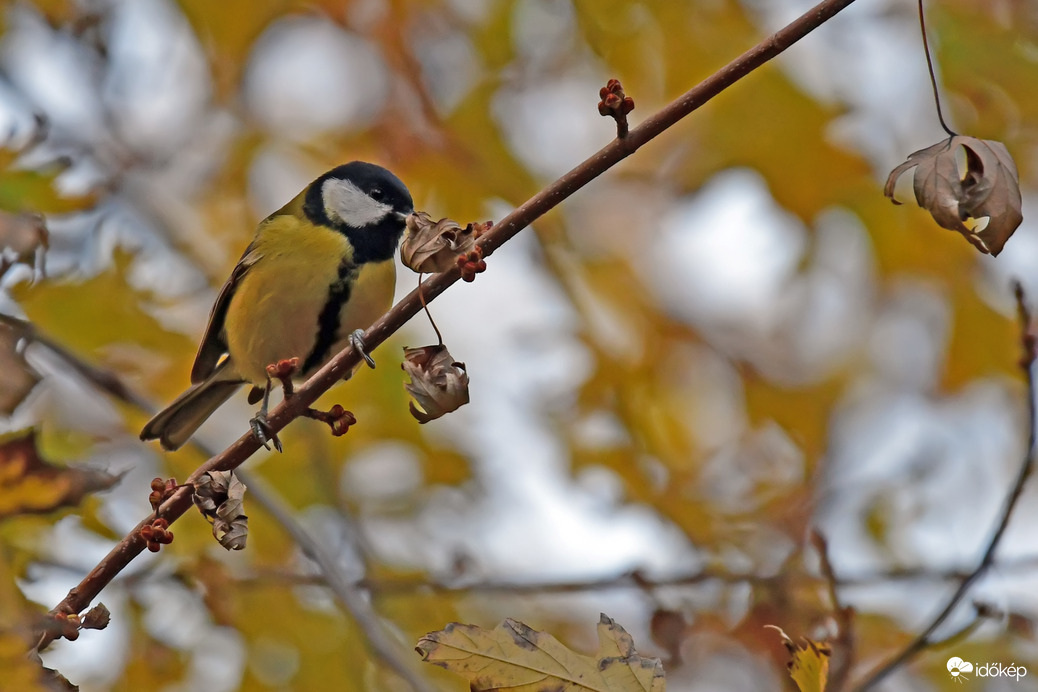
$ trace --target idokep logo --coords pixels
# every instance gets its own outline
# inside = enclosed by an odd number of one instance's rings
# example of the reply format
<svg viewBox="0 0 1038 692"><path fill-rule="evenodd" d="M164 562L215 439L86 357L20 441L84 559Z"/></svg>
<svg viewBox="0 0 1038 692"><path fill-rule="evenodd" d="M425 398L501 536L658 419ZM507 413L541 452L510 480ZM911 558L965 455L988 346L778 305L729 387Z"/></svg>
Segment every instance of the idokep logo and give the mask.
<svg viewBox="0 0 1038 692"><path fill-rule="evenodd" d="M946 666L949 673L955 681L960 683L971 678L968 674L972 674L976 677L989 678L999 677L1014 678L1019 681L1029 673L1025 666L1017 666L1012 663L1007 666L1000 663L975 664L964 660L958 657L952 657L947 662Z"/></svg>
<svg viewBox="0 0 1038 692"><path fill-rule="evenodd" d="M957 682L961 682L964 680L969 679L966 673L973 673L973 664L965 661L958 657L951 657L947 663L947 668L953 679Z"/></svg>

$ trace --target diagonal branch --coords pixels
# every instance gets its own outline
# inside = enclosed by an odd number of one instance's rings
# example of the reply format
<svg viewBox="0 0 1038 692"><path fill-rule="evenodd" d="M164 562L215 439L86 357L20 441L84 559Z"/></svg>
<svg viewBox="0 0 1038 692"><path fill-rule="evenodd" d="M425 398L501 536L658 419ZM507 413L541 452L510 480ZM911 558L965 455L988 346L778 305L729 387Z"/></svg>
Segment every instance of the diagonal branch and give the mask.
<svg viewBox="0 0 1038 692"><path fill-rule="evenodd" d="M343 575L334 558L313 535L298 522L279 496L260 481L239 469L238 476L248 487L250 500L266 510L294 540L304 553L317 563L322 573L322 585L329 589L363 632L373 653L391 669L408 682L416 692L433 692L431 688L415 670L388 636L374 609L357 586L353 584ZM63 360L67 365L101 391L150 415L154 415L155 409L145 398L121 381L116 374L92 365L59 343L41 333L31 322L0 313L0 323L14 330L22 337L45 347ZM197 440L192 440L191 444L208 456L213 456L213 452Z"/></svg>
<svg viewBox="0 0 1038 692"><path fill-rule="evenodd" d="M851 4L855 0L824 0L796 20L744 53L634 128L622 139L616 139L511 212L479 240L483 255L488 256L523 229L577 191L733 84L781 53ZM146 522L140 522L51 612L77 613L85 609L107 584L143 550L146 544L140 533ZM359 354L351 347L342 351L298 389L294 397L273 410L268 418L271 433L276 433L301 414L321 395L360 363ZM172 495L159 509L158 516L172 523L192 506L190 486L208 471L228 471L239 466L261 447L251 434L246 434L198 468L185 482L185 486ZM369 350L377 347L423 308L416 288L378 320L362 337ZM456 269L429 278L421 286L426 302L433 300L461 277ZM43 638L41 649L53 639Z"/></svg>
<svg viewBox="0 0 1038 692"><path fill-rule="evenodd" d="M854 691L863 692L874 687L897 669L934 644L932 636L954 611L972 586L993 565L997 549L1007 529L1014 509L1033 470L1038 422L1036 422L1036 387L1033 369L1036 357L1036 338L1032 330L1032 316L1021 285L1017 282L1014 287L1020 324L1023 355L1020 361L1026 380L1028 440L1026 450L1014 483L1007 494L998 523L977 566L960 581L959 585L946 604L921 634L899 653L869 673L865 680Z"/></svg>

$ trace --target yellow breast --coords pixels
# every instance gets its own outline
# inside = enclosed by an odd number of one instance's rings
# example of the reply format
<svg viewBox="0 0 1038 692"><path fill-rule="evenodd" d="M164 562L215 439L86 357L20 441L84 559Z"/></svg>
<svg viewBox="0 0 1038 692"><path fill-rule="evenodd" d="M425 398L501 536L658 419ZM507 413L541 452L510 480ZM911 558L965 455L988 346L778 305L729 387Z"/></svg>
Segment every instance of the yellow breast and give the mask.
<svg viewBox="0 0 1038 692"><path fill-rule="evenodd" d="M315 225L294 215L275 216L262 225L253 246L257 259L240 281L230 302L225 324L225 334L231 359L241 376L259 386L266 382L266 365L297 356L303 364L312 353L320 333L321 316L329 297L330 287L340 281L340 267L352 260L352 247L343 235L331 229ZM391 306L395 282L395 260L363 265L350 274L349 296L339 311L339 323L332 342L321 349L318 367L342 348L349 333L356 329L365 329Z"/></svg>

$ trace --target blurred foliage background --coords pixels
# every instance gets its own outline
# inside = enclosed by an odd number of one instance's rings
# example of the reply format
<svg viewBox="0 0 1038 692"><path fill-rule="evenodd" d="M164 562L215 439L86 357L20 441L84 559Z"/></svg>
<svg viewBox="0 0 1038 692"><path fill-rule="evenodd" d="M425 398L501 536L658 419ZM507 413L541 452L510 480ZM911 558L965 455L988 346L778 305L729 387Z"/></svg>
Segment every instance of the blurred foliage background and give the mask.
<svg viewBox="0 0 1038 692"><path fill-rule="evenodd" d="M853 656L859 674L907 643L980 554L1023 453L1027 429L1010 279L1038 298L1038 230L1029 214L1038 182L1038 10L1032 2L947 0L929 6L931 38L947 113L958 132L1005 142L1020 168L1025 221L997 259L981 255L918 208L893 206L880 193L887 172L911 152L940 140L912 1L862 0L775 61L752 74L545 217L494 256L473 285L457 285L431 305L449 347L472 375L472 405L422 428L410 418L398 363L402 346L434 342L423 318L374 353L380 365L325 396L355 411L360 423L341 439L313 421L297 421L284 433L285 455L260 454L247 465L340 560L407 651L420 636L456 620L490 626L510 616L590 652L600 610L631 631L640 652L663 657L671 690L784 690L785 653L770 623L797 637L834 635L833 604L808 532L826 534L841 600L857 608ZM0 311L31 322L42 342L5 327L3 388L9 430L36 429L41 454L56 465L121 474L119 484L54 512L0 512L0 640L13 671L19 638L148 511L148 483L153 476L185 478L205 457L191 447L169 455L136 439L148 412L110 397L71 362L107 370L156 406L183 390L210 304L259 221L323 171L352 159L387 165L409 185L418 209L464 221L498 218L614 137L614 125L596 113L598 87L618 77L637 103L634 124L809 7L803 0L8 0L0 16L0 222L6 245ZM227 554L194 512L173 526L175 543L138 559L100 598L114 613L110 627L52 645L43 660L86 690L393 690L407 687L368 652L363 632L335 606L316 569L277 521L245 496L251 522L248 550ZM970 632L902 669L885 689L952 689L947 656L1038 668L1036 494L1024 495L995 568L971 593L994 612L979 622L969 598L938 636ZM218 450L245 432L251 411L241 395L204 427L199 437ZM49 233L47 252L21 248L11 238L39 238L39 218ZM421 672L444 689L463 689L460 680L429 666ZM398 296L418 280L401 269Z"/></svg>

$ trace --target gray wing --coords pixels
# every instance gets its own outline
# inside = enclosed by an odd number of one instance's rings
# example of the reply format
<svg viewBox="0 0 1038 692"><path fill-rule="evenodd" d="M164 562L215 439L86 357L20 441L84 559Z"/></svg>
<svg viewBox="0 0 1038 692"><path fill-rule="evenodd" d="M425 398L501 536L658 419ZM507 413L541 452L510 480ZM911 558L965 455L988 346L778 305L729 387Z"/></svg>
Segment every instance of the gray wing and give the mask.
<svg viewBox="0 0 1038 692"><path fill-rule="evenodd" d="M224 332L224 324L229 305L239 283L249 269L261 256L254 251L253 244L249 244L222 288L211 311L206 329L195 358L191 373L191 383L199 384L213 373L228 349Z"/></svg>

